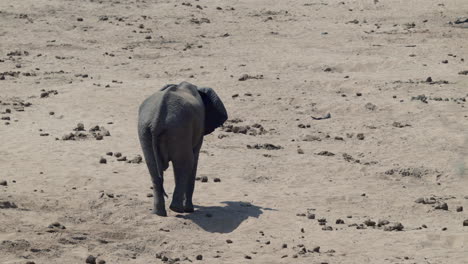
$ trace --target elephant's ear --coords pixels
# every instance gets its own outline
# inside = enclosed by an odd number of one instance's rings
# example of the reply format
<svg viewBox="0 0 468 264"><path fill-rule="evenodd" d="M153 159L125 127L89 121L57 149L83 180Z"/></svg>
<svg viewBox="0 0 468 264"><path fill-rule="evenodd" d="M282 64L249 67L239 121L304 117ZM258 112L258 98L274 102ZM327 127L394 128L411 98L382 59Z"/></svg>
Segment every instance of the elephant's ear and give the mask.
<svg viewBox="0 0 468 264"><path fill-rule="evenodd" d="M166 89L177 85L174 84L168 84L166 85L162 88L159 90L162 91L166 90Z"/></svg>
<svg viewBox="0 0 468 264"><path fill-rule="evenodd" d="M227 112L222 101L218 96L212 88L202 87L197 89L202 99L205 106L205 124L204 135L210 134L217 128L223 125L223 124L228 118Z"/></svg>

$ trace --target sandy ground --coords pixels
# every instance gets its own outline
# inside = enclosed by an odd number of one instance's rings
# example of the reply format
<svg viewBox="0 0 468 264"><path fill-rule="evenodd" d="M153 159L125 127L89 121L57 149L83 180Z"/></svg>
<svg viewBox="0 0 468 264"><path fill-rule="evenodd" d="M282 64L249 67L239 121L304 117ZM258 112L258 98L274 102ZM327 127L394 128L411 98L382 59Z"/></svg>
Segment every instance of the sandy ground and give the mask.
<svg viewBox="0 0 468 264"><path fill-rule="evenodd" d="M466 100L468 96L468 44L468 24L457 18L468 15L468 0L359 1L294 0L290 1L245 0L155 1L105 0L101 1L19 0L0 2L0 178L6 186L0 185L0 263L84 263L89 254L110 263L344 263L468 263L468 227L462 224L468 217L468 114ZM199 177L208 176L208 183L197 182L194 198L196 213L179 215L170 211L167 218L151 215L150 178L144 163L127 163L105 153L120 152L129 160L141 154L136 131L137 109L142 100L167 83L185 81L214 88L223 100L231 118L226 126L205 138L199 165ZM62 136L71 133L78 123L84 124L86 139L63 140ZM98 141L88 130L96 125L104 126L111 134ZM173 189L172 169L165 174L165 186L170 196ZM270 143L280 149L260 148ZM332 118L317 120L311 117L324 117L329 113ZM106 158L107 164L100 164L100 157Z"/></svg>

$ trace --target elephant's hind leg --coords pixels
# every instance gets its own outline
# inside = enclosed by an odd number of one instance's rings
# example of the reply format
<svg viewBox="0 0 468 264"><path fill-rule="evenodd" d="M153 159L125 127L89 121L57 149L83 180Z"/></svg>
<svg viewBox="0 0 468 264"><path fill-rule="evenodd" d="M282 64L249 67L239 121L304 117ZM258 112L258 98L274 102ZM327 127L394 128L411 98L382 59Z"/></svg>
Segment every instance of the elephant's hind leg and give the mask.
<svg viewBox="0 0 468 264"><path fill-rule="evenodd" d="M152 136L150 131L148 130L139 135L142 149L148 169L152 179L154 196L154 204L153 213L160 216L167 216L165 205L163 182L163 171L161 166L161 162L159 158L156 150L157 146L156 138Z"/></svg>
<svg viewBox="0 0 468 264"><path fill-rule="evenodd" d="M172 201L170 207L171 210L180 213L184 213L184 203L187 187L189 185L192 174L192 170L194 165L194 157L193 152L191 148L191 143L187 144L179 143L178 147L179 149L174 151L175 155L171 158L174 170L175 188ZM183 148L180 146L184 146Z"/></svg>
<svg viewBox="0 0 468 264"><path fill-rule="evenodd" d="M203 137L198 144L197 144L193 150L194 157L194 161L192 170L188 183L186 191L185 198L184 211L188 213L193 212L194 212L194 206L192 200L195 185L195 181L197 170L199 154L203 141Z"/></svg>

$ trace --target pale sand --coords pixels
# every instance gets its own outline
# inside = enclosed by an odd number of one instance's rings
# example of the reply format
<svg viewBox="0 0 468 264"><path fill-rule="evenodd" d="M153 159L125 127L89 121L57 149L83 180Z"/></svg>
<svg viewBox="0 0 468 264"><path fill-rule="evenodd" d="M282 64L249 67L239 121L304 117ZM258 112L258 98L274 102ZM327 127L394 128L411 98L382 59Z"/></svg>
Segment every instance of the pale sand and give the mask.
<svg viewBox="0 0 468 264"><path fill-rule="evenodd" d="M12 118L0 122L0 180L7 180L8 186L0 186L0 202L13 202L19 207L0 210L0 263L84 263L89 254L111 263L160 263L157 253L171 259L180 258L183 263L226 263L468 263L468 226L462 226L468 216L468 170L468 114L466 102L449 100L468 97L468 76L457 73L468 69L468 23L452 26L447 23L468 14L468 0L359 1L272 0L230 1L186 1L193 6L182 5L182 1L122 1L0 0L0 72L19 71L19 77L6 76L0 83L0 101L0 116ZM107 151L121 152L130 159L141 153L136 131L137 109L142 100L167 83L178 83L184 80L215 89L225 103L231 119L243 119L234 126L261 124L269 133L255 136L218 131L205 138L198 170L200 176L208 176L209 183L197 182L194 201L198 207L196 213L179 216L168 210L170 216L163 218L151 214L150 179L145 164L127 164L105 155ZM106 127L112 135L101 140L62 141L61 136L71 131L81 121L88 130L94 123ZM384 231L383 227L356 229L368 219L401 222L404 231ZM448 204L448 210L434 210L434 204L414 203L418 197L432 197ZM14 96L33 104L20 113L13 108ZM248 149L246 145L265 144L281 145L280 150ZM165 173L165 187L171 197L173 187L172 169ZM410 97L422 95L450 99L445 101L428 100L427 104ZM263 75L263 79L237 80L244 74ZM41 90L57 90L58 94L40 99ZM318 220L324 218L334 231L324 231ZM47 228L52 222L60 222L66 229ZM26 50L30 55L11 56L7 53ZM307 213L309 208L317 219L296 215ZM424 82L428 76L435 82L445 80L449 84ZM316 155L322 151L333 152L334 156ZM312 120L327 114L332 114L330 119ZM107 157L107 164L99 164L100 157ZM368 102L376 106L374 110L365 108ZM309 252L319 245L321 253ZM456 212L457 206L464 206L465 211ZM358 133L364 133L364 140L357 139ZM198 254L204 255L202 261L195 260ZM345 224L335 224L341 218Z"/></svg>

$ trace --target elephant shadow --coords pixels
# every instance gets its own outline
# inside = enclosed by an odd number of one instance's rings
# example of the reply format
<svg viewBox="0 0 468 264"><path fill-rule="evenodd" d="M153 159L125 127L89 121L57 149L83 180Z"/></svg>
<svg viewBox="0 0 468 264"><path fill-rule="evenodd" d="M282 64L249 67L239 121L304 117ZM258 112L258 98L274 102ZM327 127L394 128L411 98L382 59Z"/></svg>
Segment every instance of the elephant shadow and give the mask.
<svg viewBox="0 0 468 264"><path fill-rule="evenodd" d="M185 215L178 215L178 217L190 220L192 221L206 231L213 233L229 233L238 228L241 223L250 217L258 218L263 212L263 210L275 210L270 208L264 208L245 202L225 201L220 203L227 205L225 206L211 206L207 207L201 206L195 206L196 210L194 213Z"/></svg>

